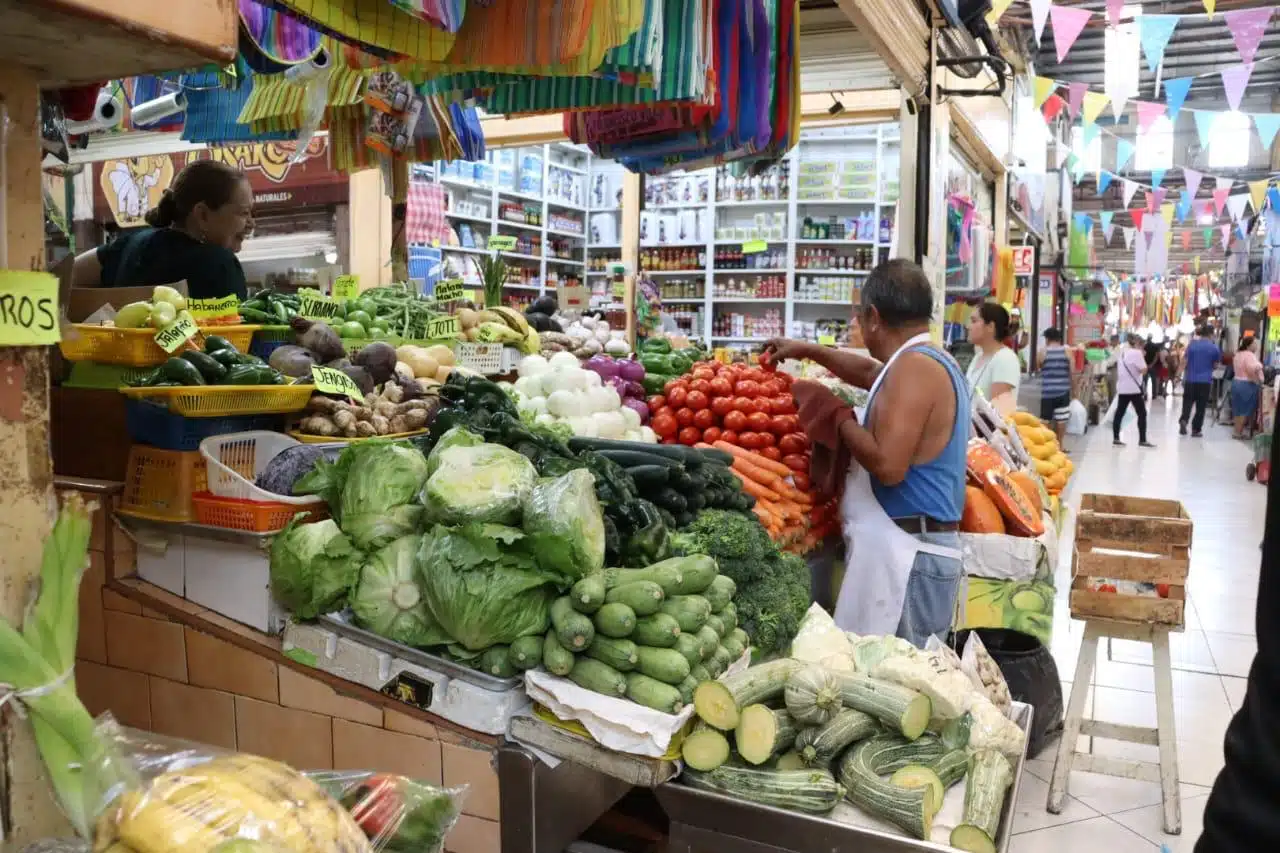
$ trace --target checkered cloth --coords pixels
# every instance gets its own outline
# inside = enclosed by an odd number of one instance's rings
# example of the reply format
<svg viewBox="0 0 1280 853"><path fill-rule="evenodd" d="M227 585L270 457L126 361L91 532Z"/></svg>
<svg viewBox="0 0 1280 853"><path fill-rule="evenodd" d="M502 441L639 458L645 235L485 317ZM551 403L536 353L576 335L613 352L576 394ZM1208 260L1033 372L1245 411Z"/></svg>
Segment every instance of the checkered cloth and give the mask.
<svg viewBox="0 0 1280 853"><path fill-rule="evenodd" d="M408 186L405 228L406 241L410 244L431 246L434 240L444 245L449 242L448 225L445 217L444 188L439 184L417 179L411 179Z"/></svg>

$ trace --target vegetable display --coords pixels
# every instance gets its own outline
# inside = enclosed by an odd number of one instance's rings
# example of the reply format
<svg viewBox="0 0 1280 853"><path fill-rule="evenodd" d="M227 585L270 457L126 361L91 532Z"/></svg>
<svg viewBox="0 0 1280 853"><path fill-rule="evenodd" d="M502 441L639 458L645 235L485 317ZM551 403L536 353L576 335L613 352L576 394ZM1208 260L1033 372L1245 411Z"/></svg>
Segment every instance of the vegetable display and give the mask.
<svg viewBox="0 0 1280 853"><path fill-rule="evenodd" d="M178 319L184 316L189 319L187 297L172 287L162 285L155 287L150 301L140 301L127 304L117 311L112 321L117 328L127 329L148 328L160 329L171 325ZM202 318L201 325L218 325L237 322L238 318L233 316L229 318L211 318L207 320Z"/></svg>
<svg viewBox="0 0 1280 853"><path fill-rule="evenodd" d="M518 377L511 391L522 417L542 426L565 424L573 435L627 440L639 442L656 442L656 436L644 424L648 416L647 408L643 402L643 388L634 377L644 375L638 362L597 355L582 364L570 353L556 353L548 359L540 355L528 355L517 368Z"/></svg>
<svg viewBox="0 0 1280 853"><path fill-rule="evenodd" d="M164 387L218 385L286 385L292 380L256 356L239 352L227 339L217 335L205 335L203 349L189 348L169 358L158 366L141 374L128 384L137 387Z"/></svg>

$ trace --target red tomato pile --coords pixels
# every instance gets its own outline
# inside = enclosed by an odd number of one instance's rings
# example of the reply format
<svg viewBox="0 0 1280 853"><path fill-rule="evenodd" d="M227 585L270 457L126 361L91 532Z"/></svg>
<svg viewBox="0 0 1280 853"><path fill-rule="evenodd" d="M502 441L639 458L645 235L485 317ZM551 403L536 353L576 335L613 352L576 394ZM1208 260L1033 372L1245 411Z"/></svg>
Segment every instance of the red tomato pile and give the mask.
<svg viewBox="0 0 1280 853"><path fill-rule="evenodd" d="M799 427L795 402L790 392L791 376L747 365L706 362L699 364L688 374L666 383L663 394L651 396L647 401L651 412L651 426L663 443L710 444L718 440L756 452L791 469L796 487L806 492L809 488L809 440Z"/></svg>

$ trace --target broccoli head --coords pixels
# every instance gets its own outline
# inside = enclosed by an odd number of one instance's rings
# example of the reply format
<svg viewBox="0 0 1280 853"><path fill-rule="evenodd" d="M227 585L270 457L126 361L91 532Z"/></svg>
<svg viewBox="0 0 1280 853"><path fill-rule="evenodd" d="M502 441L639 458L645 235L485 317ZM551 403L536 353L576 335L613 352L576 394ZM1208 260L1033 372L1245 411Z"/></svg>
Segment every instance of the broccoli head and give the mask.
<svg viewBox="0 0 1280 853"><path fill-rule="evenodd" d="M776 554L770 565L768 575L745 585L739 585L733 600L740 624L762 656L785 651L798 631L800 624L812 601L810 572L806 563L794 554Z"/></svg>
<svg viewBox="0 0 1280 853"><path fill-rule="evenodd" d="M673 536L673 545L679 555L705 554L716 559L720 572L730 577L739 587L768 576L779 555L773 542L755 517L725 510L710 509L700 512L692 523Z"/></svg>

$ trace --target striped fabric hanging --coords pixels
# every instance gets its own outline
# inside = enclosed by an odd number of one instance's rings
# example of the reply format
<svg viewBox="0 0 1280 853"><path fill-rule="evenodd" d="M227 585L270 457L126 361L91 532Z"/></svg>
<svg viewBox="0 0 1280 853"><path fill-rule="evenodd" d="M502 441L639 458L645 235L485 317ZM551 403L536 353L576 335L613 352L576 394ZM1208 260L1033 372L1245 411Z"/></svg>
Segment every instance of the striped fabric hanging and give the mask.
<svg viewBox="0 0 1280 853"><path fill-rule="evenodd" d="M622 45L643 24L644 0L506 0L487 8L470 8L453 49L438 72L475 70L545 75L590 74L603 62L609 49Z"/></svg>
<svg viewBox="0 0 1280 853"><path fill-rule="evenodd" d="M392 5L404 12L425 21L433 26L449 32L456 32L462 23L466 9L466 0L388 0Z"/></svg>
<svg viewBox="0 0 1280 853"><path fill-rule="evenodd" d="M225 88L223 74L216 71L202 71L182 77L183 90L188 104L182 137L185 141L210 143L284 140L296 138L296 131L256 133L247 125L238 123L237 119L253 90L254 84L253 73L239 56L236 61L237 78L241 81L237 88Z"/></svg>
<svg viewBox="0 0 1280 853"><path fill-rule="evenodd" d="M314 58L321 48L321 34L304 23L256 0L237 0L240 23L240 53L255 72L267 74L280 72L291 66Z"/></svg>
<svg viewBox="0 0 1280 853"><path fill-rule="evenodd" d="M401 11L385 0L269 0L274 7L302 20L314 28L341 41L353 44L370 53L390 59L407 58L425 62L440 62L454 48L455 36Z"/></svg>

